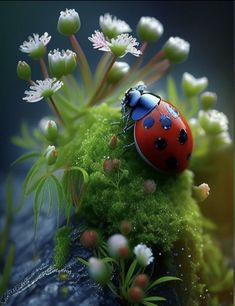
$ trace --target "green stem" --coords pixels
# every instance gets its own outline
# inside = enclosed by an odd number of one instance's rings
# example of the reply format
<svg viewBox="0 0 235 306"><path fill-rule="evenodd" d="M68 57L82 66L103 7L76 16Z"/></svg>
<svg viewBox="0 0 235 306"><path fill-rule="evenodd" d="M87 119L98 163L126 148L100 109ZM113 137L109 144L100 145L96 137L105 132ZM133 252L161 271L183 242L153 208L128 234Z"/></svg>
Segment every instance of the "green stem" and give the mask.
<svg viewBox="0 0 235 306"><path fill-rule="evenodd" d="M92 106L96 104L96 101L94 101L102 89L105 84L105 83L107 80L109 71L110 71L117 58L118 57L114 56L113 57L105 73L103 78L93 94L88 103L89 106Z"/></svg>
<svg viewBox="0 0 235 306"><path fill-rule="evenodd" d="M47 69L46 64L43 58L40 58L39 61L42 73L45 79L49 78L48 70Z"/></svg>
<svg viewBox="0 0 235 306"><path fill-rule="evenodd" d="M51 105L53 109L61 124L63 125L65 124L63 118L62 118L60 113L52 97L53 96L49 97L49 100Z"/></svg>
<svg viewBox="0 0 235 306"><path fill-rule="evenodd" d="M82 76L85 87L88 92L92 89L92 76L89 64L88 63L87 59L78 41L75 36L76 35L71 35L69 38L72 46L77 55L78 59L78 63L80 66Z"/></svg>

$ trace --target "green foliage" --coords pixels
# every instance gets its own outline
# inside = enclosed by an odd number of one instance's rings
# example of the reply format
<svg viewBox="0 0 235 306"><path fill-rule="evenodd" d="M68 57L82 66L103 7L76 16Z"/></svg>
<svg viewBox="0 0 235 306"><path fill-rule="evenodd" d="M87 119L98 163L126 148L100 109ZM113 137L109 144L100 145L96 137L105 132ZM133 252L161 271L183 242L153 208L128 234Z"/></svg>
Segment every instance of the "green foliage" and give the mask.
<svg viewBox="0 0 235 306"><path fill-rule="evenodd" d="M69 227L65 227L58 229L55 235L55 246L54 263L57 269L62 269L64 266L69 257L70 254L71 244L70 236L71 230Z"/></svg>
<svg viewBox="0 0 235 306"><path fill-rule="evenodd" d="M12 243L11 245L8 252L6 254L6 261L3 270L2 274L0 277L0 296L2 296L7 289L11 274L11 270L14 262L15 252L15 247Z"/></svg>

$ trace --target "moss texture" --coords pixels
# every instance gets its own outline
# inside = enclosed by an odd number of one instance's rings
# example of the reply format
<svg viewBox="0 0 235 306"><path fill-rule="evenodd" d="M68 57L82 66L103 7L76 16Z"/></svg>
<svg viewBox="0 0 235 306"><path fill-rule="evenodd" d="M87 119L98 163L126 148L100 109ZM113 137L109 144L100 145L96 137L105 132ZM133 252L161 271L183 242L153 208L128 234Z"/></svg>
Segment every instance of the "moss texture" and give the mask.
<svg viewBox="0 0 235 306"><path fill-rule="evenodd" d="M203 291L207 288L203 278L208 281L213 277L213 272L210 276L206 268L204 249L206 244L212 240L204 236L203 229L203 221L198 205L192 197L193 173L188 170L179 175L165 175L153 169L144 162L137 152L134 146L125 151L123 147L133 141L132 131L126 135L119 135L116 147L112 148L109 144L113 135L122 132L123 123L117 124L121 119L120 110L103 105L96 108L83 120L72 144L73 158L73 164L85 169L89 175L89 182L82 202L79 208L80 214L88 225L98 228L107 236L120 231L120 221L127 220L131 222L133 229L129 236L131 244L143 242L162 252L168 262L166 270L170 267L170 263L182 267L176 271L177 275L182 278L184 282L180 286L182 305L198 306L203 305ZM104 170L103 164L106 159L117 159L121 161L120 166L109 172ZM152 179L156 184L156 192L147 194L144 190L144 180ZM176 250L179 255L176 261L172 254Z"/></svg>
<svg viewBox="0 0 235 306"><path fill-rule="evenodd" d="M71 244L70 237L71 229L67 227L63 227L63 228L58 229L55 236L55 249L54 262L57 269L62 269L68 259L70 252Z"/></svg>

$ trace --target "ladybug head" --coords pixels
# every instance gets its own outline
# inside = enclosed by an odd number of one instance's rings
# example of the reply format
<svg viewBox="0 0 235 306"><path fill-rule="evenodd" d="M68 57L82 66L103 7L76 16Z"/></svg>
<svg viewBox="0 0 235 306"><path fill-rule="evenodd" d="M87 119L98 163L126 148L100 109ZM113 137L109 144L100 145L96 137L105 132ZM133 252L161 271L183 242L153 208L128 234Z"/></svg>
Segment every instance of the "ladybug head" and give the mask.
<svg viewBox="0 0 235 306"><path fill-rule="evenodd" d="M124 98L123 98L121 103L122 107L122 112L125 114L129 108L135 108L140 98L144 91L145 87L144 85L139 85L139 86L132 88L129 89L125 94Z"/></svg>

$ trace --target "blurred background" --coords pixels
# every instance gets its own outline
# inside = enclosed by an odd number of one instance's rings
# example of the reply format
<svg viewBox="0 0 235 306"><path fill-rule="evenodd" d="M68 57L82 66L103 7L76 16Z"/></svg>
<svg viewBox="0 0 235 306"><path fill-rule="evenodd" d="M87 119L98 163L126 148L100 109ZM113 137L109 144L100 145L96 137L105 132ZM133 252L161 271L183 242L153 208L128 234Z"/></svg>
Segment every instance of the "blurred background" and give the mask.
<svg viewBox="0 0 235 306"><path fill-rule="evenodd" d="M47 106L44 102L32 104L23 102L22 97L29 84L16 78L16 67L18 60L26 60L31 64L34 79L41 79L38 63L28 60L27 56L19 51L19 47L26 38L33 33L42 34L46 31L53 36L48 48L50 50L56 48L70 48L68 40L57 32L56 26L59 12L68 8L74 8L79 12L82 25L77 37L85 51L92 66L96 63L102 52L94 50L87 38L99 27L99 16L108 12L127 22L133 30L133 36L135 36L135 26L141 16L154 16L164 25L164 34L158 43L150 46L148 52L149 56L157 51L170 36L180 36L191 43L191 51L188 60L184 63L174 67L172 73L179 86L181 79L182 73L186 71L191 73L196 77L208 76L209 82L208 90L215 91L219 98L217 108L225 112L230 120L230 129L232 132L232 110L234 101L233 86L233 1L228 1L101 1L1 1L0 6L1 53L1 86L0 97L1 101L0 124L1 137L0 148L1 155L0 164L0 175L3 179L8 170L10 163L22 153L10 143L10 137L19 133L20 123L24 120L35 126L42 117L50 112ZM166 78L156 84L156 89L164 90ZM128 59L132 61L134 57L129 57Z"/></svg>

